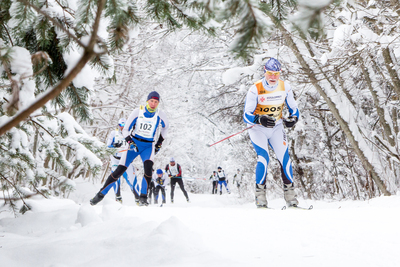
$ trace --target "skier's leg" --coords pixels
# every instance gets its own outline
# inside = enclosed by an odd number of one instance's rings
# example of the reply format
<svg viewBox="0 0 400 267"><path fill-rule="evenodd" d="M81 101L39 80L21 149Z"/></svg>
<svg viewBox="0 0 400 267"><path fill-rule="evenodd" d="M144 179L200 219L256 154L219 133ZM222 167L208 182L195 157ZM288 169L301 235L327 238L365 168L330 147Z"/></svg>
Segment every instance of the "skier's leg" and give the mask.
<svg viewBox="0 0 400 267"><path fill-rule="evenodd" d="M171 178L171 182L170 180L171 186L171 201L173 204L174 200L174 193L176 181L177 178Z"/></svg>
<svg viewBox="0 0 400 267"><path fill-rule="evenodd" d="M179 181L178 182L179 186L181 189L183 193L186 198L187 201L189 201L188 193L187 192L184 187L183 179L181 178L177 180Z"/></svg>
<svg viewBox="0 0 400 267"><path fill-rule="evenodd" d="M137 157L138 153L134 151L126 150L128 151L123 152L119 161L119 164L115 170L115 171L110 174L105 183L98 193L97 193L95 197L90 200L90 205L95 205L101 201L108 192L113 185L118 179L119 177L123 175L127 168L133 160Z"/></svg>
<svg viewBox="0 0 400 267"><path fill-rule="evenodd" d="M268 137L267 133L271 132L272 134L272 129L268 130L266 129L257 129L253 128L249 130L249 135L252 142L254 148L258 156L257 161L256 172L256 181L255 198L257 207L267 207L268 203L266 197L266 184L267 170L270 158L269 159L268 146Z"/></svg>
<svg viewBox="0 0 400 267"><path fill-rule="evenodd" d="M166 197L165 188L164 187L160 187L160 189L162 193L162 200L163 198L162 203L166 203Z"/></svg>
<svg viewBox="0 0 400 267"><path fill-rule="evenodd" d="M154 203L157 204L158 204L158 200L160 187L158 186L156 186L154 194L154 200L155 198Z"/></svg>
<svg viewBox="0 0 400 267"><path fill-rule="evenodd" d="M226 184L226 182L225 180L224 183L226 189L229 194L230 192L227 182Z"/></svg>
<svg viewBox="0 0 400 267"><path fill-rule="evenodd" d="M270 144L274 151L278 160L279 160L281 168L281 174L283 183L284 195L285 200L288 206L294 206L298 205L297 195L294 190L294 183L292 165L291 160L289 154L287 137L282 124L276 126L273 136L270 139Z"/></svg>

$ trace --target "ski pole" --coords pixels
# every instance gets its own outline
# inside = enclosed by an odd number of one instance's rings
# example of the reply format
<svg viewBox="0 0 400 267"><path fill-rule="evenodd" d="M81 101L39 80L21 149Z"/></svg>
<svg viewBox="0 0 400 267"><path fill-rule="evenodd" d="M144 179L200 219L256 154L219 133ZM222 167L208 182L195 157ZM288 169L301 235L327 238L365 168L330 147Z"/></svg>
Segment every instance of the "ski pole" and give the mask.
<svg viewBox="0 0 400 267"><path fill-rule="evenodd" d="M219 143L230 138L243 132L255 126L255 124L253 125L248 127L237 133L231 135L213 144L209 145L206 146L209 147L210 147Z"/></svg>

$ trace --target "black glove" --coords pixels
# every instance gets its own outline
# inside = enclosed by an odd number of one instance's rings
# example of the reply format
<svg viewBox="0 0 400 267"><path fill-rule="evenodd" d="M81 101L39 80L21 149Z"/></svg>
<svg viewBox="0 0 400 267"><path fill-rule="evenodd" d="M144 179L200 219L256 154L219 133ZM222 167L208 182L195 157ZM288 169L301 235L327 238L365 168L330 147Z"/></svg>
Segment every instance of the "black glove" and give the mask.
<svg viewBox="0 0 400 267"><path fill-rule="evenodd" d="M155 146L155 154L157 154L161 148L162 144L157 143Z"/></svg>
<svg viewBox="0 0 400 267"><path fill-rule="evenodd" d="M284 119L283 120L284 123L287 128L290 128L294 126L298 121L298 117L296 116L289 116L288 118Z"/></svg>
<svg viewBox="0 0 400 267"><path fill-rule="evenodd" d="M122 142L118 142L116 143L115 144L114 142L113 147L117 148L122 146Z"/></svg>
<svg viewBox="0 0 400 267"><path fill-rule="evenodd" d="M130 135L128 135L125 139L128 144L129 148L128 146L128 150L132 150L136 152L138 152L138 150L137 146Z"/></svg>
<svg viewBox="0 0 400 267"><path fill-rule="evenodd" d="M261 125L268 128L272 128L276 125L275 124L276 119L274 117L266 115L261 115L258 120Z"/></svg>
<svg viewBox="0 0 400 267"><path fill-rule="evenodd" d="M164 138L160 135L158 140L155 146L155 154L157 154L161 148L162 144L162 143L164 140Z"/></svg>
<svg viewBox="0 0 400 267"><path fill-rule="evenodd" d="M131 136L129 134L125 139L128 144L131 142L133 142L133 140Z"/></svg>

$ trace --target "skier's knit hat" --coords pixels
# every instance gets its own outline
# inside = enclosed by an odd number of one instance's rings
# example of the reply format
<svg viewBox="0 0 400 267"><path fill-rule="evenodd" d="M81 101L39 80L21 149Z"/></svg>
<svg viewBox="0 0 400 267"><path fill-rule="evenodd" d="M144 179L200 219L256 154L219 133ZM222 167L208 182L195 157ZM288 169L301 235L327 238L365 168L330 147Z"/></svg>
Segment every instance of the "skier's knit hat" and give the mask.
<svg viewBox="0 0 400 267"><path fill-rule="evenodd" d="M175 162L174 158L172 156L170 159L170 162Z"/></svg>
<svg viewBox="0 0 400 267"><path fill-rule="evenodd" d="M264 74L267 71L281 71L281 66L280 62L276 59L271 57L265 64L264 69Z"/></svg>
<svg viewBox="0 0 400 267"><path fill-rule="evenodd" d="M153 92L150 92L147 98L147 101L151 99L155 99L159 101L160 101L160 95L155 91L151 91Z"/></svg>
<svg viewBox="0 0 400 267"><path fill-rule="evenodd" d="M156 173L159 174L163 174L163 171L161 169L157 169Z"/></svg>

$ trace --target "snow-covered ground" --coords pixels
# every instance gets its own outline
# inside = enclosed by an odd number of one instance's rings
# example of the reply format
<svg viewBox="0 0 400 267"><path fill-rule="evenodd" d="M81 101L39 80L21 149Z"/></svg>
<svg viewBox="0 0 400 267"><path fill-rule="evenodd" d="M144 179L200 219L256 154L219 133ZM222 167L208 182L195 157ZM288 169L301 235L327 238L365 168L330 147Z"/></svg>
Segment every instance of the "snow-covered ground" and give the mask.
<svg viewBox="0 0 400 267"><path fill-rule="evenodd" d="M254 203L244 203L234 194L213 195L209 194L198 195L190 194L191 202L187 204L178 186L175 193L175 204L169 204L169 189L167 193L167 204L162 207L154 205L147 207L139 207L135 205L133 196L125 187L122 194L124 199L123 205L114 201L114 193L110 192L103 201L93 208L87 202L98 191L100 184L78 181L76 191L67 199L56 199L46 200L38 198L28 200L33 209L22 216L15 218L7 212L0 212L0 266L24 267L29 266L97 266L230 266L278 266L282 267L305 266L310 267L343 266L400 266L399 252L400 244L400 196L384 197L362 202L358 201L330 202L301 200L301 204L314 206L314 210L280 210L284 203L282 199L270 200L270 206L277 210L256 209Z"/></svg>

